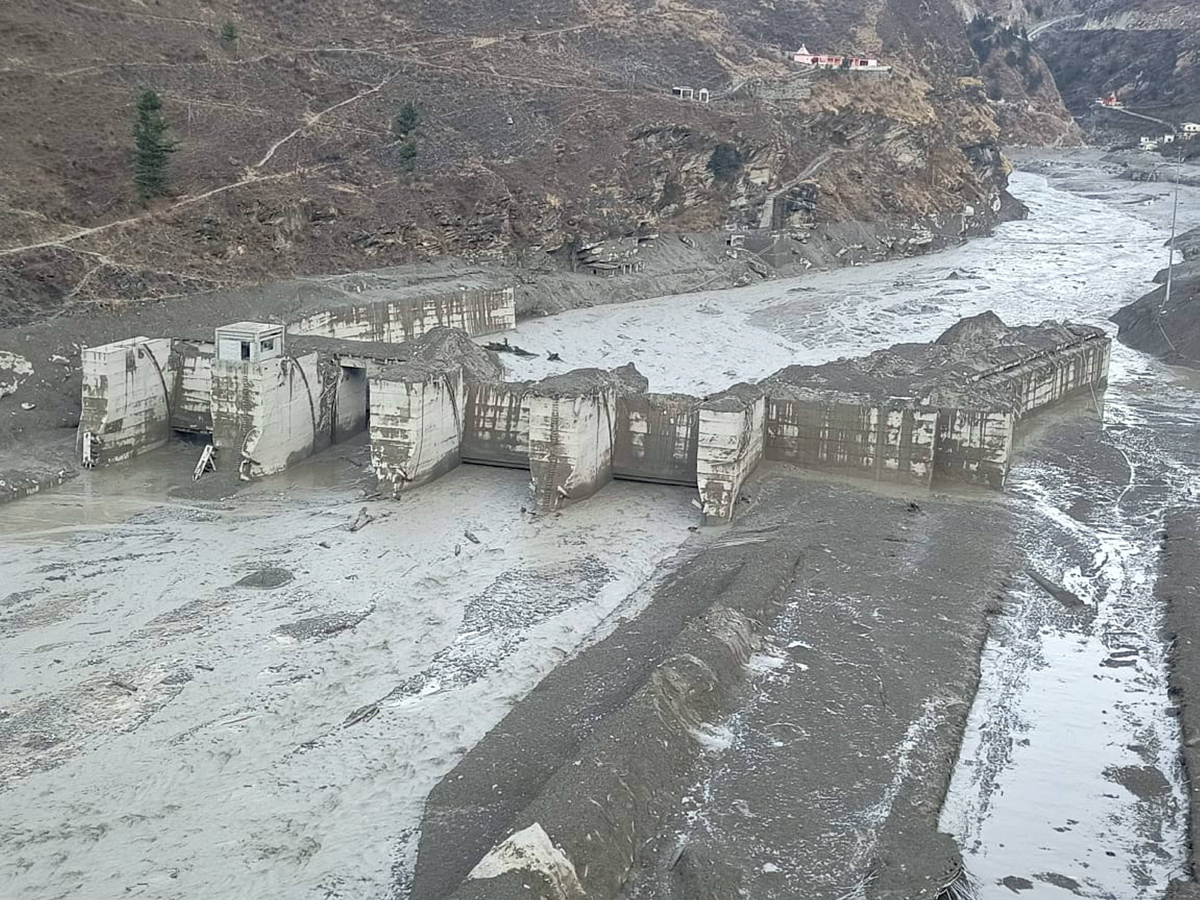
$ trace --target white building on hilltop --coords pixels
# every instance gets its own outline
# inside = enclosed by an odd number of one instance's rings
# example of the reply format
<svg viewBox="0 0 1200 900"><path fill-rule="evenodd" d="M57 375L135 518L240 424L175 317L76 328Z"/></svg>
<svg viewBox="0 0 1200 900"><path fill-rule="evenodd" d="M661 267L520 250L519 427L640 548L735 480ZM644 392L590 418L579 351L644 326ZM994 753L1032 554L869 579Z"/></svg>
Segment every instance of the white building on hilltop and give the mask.
<svg viewBox="0 0 1200 900"><path fill-rule="evenodd" d="M798 64L820 69L847 69L851 71L861 71L886 72L890 71L890 66L881 65L877 58L839 55L812 54L805 45L801 45L800 49L794 54L793 61Z"/></svg>

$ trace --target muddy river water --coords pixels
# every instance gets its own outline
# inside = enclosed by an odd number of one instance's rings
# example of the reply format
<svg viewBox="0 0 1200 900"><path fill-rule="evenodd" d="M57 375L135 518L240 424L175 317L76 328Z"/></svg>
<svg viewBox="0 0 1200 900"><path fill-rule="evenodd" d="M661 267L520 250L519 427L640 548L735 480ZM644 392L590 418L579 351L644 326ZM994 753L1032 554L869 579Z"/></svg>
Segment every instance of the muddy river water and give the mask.
<svg viewBox="0 0 1200 900"><path fill-rule="evenodd" d="M711 537L687 530L695 513L684 489L619 483L560 517L533 517L524 510L527 474L467 466L394 504L361 500L361 449L345 447L227 502L165 502L164 486L190 467L194 453L176 448L119 474L91 472L60 491L10 506L0 522L0 897L390 897L412 865L423 801L431 786L557 662L644 603L662 560L699 551ZM1186 811L1154 589L1163 510L1181 495L1200 490L1194 446L1200 415L1194 380L1115 344L1110 385L1102 406L1116 489L1080 477L1068 452L1032 454L1014 468L1008 502L1020 508L1028 566L1078 596L1084 607L1069 610L1025 582L1011 588L984 655L983 680L941 823L963 846L983 897L1155 897L1184 866ZM1061 159L1055 176L1015 174L1012 190L1033 212L990 237L935 256L698 294L581 310L523 324L512 340L539 357L509 360L514 378L536 377L563 370L545 357L555 351L568 367L636 363L657 391L707 392L793 364L861 354L904 340L929 340L963 316L991 309L1011 324L1068 318L1115 330L1106 317L1142 293L1162 261L1170 188L1116 182L1083 157ZM1200 224L1200 192L1185 191L1181 212L1186 225ZM353 533L346 528L365 506L374 521Z"/></svg>

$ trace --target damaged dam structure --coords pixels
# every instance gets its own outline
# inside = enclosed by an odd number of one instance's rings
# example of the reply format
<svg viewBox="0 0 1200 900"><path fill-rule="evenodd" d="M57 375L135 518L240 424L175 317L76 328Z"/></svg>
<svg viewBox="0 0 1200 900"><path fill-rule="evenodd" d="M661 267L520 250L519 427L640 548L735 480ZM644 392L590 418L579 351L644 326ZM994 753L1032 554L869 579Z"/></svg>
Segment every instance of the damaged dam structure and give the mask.
<svg viewBox="0 0 1200 900"><path fill-rule="evenodd" d="M217 328L213 334L150 338L136 337L82 351L82 399L77 448L84 467L119 463L162 446L177 432L212 436L214 447L233 459L243 479L273 474L325 448L364 431L368 420L367 369L442 352L439 334L451 332L469 343L469 337L510 330L516 325L513 289L465 289L454 293L360 304L327 311L287 324L239 322Z"/></svg>
<svg viewBox="0 0 1200 900"><path fill-rule="evenodd" d="M506 381L498 357L470 339L515 321L489 293L465 319L463 302L415 304L404 316L394 309L320 314L294 328L246 321L218 328L211 343L141 337L84 351L83 411L78 440L85 465L118 462L163 445L174 431L211 433L213 446L244 480L273 474L339 441L369 430L371 469L382 491L394 497L437 478L463 463L528 469L534 507L553 511L590 497L614 479L696 486L698 507L706 525L732 521L742 486L762 460L783 462L816 472L927 489L942 483L1004 488L1021 423L1028 416L1077 393L1096 397L1107 383L1110 341L1099 329L1068 324L1009 327L991 312L963 320L930 344L901 344L860 359L784 368L757 384L741 383L708 397L656 393L632 364L612 370L579 369L535 382ZM448 316L469 329L439 324Z"/></svg>
<svg viewBox="0 0 1200 900"><path fill-rule="evenodd" d="M743 483L764 458L826 473L920 487L957 483L1003 489L1021 422L1027 416L1077 393L1098 394L1107 382L1110 340L1097 328L1051 323L1010 328L991 313L960 321L933 344L900 345L859 360L842 360L821 366L785 368L756 385L740 384L707 398L647 392L648 382L630 365L611 371L582 369L533 383L496 381L479 362L408 363L372 375L372 465L381 485L394 495L431 480L462 462L529 468L535 505L554 510L591 496L612 478L695 485L705 523L730 522Z"/></svg>

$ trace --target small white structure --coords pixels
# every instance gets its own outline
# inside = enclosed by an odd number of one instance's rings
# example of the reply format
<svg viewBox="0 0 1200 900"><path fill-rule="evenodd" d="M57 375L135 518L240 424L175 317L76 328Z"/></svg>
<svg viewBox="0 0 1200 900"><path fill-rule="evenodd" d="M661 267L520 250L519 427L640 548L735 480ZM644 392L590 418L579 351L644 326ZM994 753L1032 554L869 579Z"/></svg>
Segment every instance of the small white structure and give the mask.
<svg viewBox="0 0 1200 900"><path fill-rule="evenodd" d="M706 103L710 102L710 91L706 88L702 88L697 91L691 87L685 86L677 86L672 88L673 95L681 99L690 100Z"/></svg>
<svg viewBox="0 0 1200 900"><path fill-rule="evenodd" d="M1152 137L1143 135L1140 139L1139 146L1139 150L1150 152L1157 151L1160 146L1159 142Z"/></svg>
<svg viewBox="0 0 1200 900"><path fill-rule="evenodd" d="M215 331L216 358L221 360L251 362L260 362L282 356L284 348L284 326L272 324L248 322L239 322L219 327Z"/></svg>
<svg viewBox="0 0 1200 900"><path fill-rule="evenodd" d="M1161 144L1170 144L1174 143L1176 139L1176 135L1172 133L1168 133L1163 135L1161 139Z"/></svg>
<svg viewBox="0 0 1200 900"><path fill-rule="evenodd" d="M1184 140L1191 140L1200 135L1200 123L1193 123L1189 122L1182 125L1182 132Z"/></svg>

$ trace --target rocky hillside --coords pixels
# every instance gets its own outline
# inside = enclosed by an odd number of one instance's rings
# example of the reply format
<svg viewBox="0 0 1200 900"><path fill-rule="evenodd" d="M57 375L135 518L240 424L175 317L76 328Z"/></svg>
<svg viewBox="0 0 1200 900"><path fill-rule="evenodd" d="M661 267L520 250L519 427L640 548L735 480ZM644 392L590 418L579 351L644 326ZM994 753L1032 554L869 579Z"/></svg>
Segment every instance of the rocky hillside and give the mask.
<svg viewBox="0 0 1200 900"><path fill-rule="evenodd" d="M625 0L601 5L569 0L528 0L502 4L444 0L153 0L109 0L102 4L9 0L0 6L0 36L8 49L0 74L0 322L30 321L52 312L301 274L386 266L446 254L513 261L594 237L642 230L709 230L734 221L757 223L768 196L802 179L819 182L818 220L908 222L923 216L992 209L1006 182L995 103L990 102L958 8L949 0L794 0ZM143 207L136 198L131 164L136 97L145 89L157 91L178 146L170 161L171 194ZM877 54L894 67L890 78L830 72L798 77L789 55L802 41L815 50ZM396 119L410 102L421 112L413 133L397 134ZM711 90L711 104L671 96L675 84Z"/></svg>
<svg viewBox="0 0 1200 900"><path fill-rule="evenodd" d="M1200 5L1192 0L1061 0L1037 17L1046 28L1035 36L1035 47L1048 62L1067 105L1096 139L1115 141L1166 131L1164 124L1200 120ZM1115 91L1129 111L1119 112L1098 108L1094 100ZM1031 13L1038 0L1021 0Z"/></svg>
<svg viewBox="0 0 1200 900"><path fill-rule="evenodd" d="M1082 143L1082 132L1066 109L1054 78L1035 48L1020 17L1012 18L1010 7L1005 2L995 15L970 7L966 11L969 16L967 27L969 41L978 60L989 98L996 104L996 112L1005 144L1043 146L1076 146Z"/></svg>

